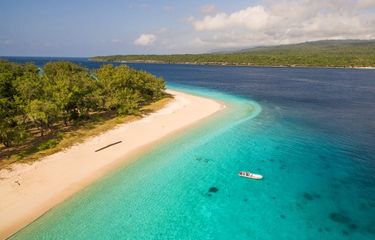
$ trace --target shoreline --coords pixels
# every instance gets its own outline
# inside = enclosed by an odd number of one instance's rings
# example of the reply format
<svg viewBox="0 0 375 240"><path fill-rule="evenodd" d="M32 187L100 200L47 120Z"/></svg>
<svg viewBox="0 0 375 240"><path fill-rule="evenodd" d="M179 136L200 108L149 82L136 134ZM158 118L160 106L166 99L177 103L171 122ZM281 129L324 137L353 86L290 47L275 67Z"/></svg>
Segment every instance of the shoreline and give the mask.
<svg viewBox="0 0 375 240"><path fill-rule="evenodd" d="M175 91L167 90L175 97L173 101L160 110L134 122L121 124L102 134L88 139L82 143L47 157L31 164L14 164L11 171L4 169L0 171L0 217L0 239L7 238L32 222L49 210L98 179L119 167L131 162L139 155L155 146L167 137L187 129L225 108L224 105L214 100ZM94 150L122 141L98 152Z"/></svg>
<svg viewBox="0 0 375 240"><path fill-rule="evenodd" d="M126 63L134 64L138 63L147 64L166 64L168 65L173 64L180 65L207 66L240 67L248 67L271 68L313 68L320 69L318 68L325 69L348 69L371 70L375 70L375 66L336 66L338 67L332 66L319 66L299 65L295 64L289 65L267 65L245 64L240 64L220 62L200 62L202 63L194 62L167 62L163 61L143 60L128 60L130 61L123 60L109 61L99 60L95 60L88 57L88 61L95 62L118 63L128 64Z"/></svg>

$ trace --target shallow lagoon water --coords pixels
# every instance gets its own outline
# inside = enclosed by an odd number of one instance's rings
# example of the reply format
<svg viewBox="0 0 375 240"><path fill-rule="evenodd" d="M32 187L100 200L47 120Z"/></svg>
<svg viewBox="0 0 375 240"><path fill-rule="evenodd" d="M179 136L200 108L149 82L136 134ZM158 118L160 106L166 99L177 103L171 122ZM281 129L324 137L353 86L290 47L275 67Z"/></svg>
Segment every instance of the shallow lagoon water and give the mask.
<svg viewBox="0 0 375 240"><path fill-rule="evenodd" d="M171 87L222 100L230 107L214 118L184 133L170 139L143 155L131 164L115 171L74 196L16 234L11 238L18 239L118 239L318 239L373 239L375 235L375 208L374 113L370 108L375 102L375 72L367 70L327 69L294 69L165 65L153 65L135 64L134 66L164 77ZM249 170L266 176L263 181L254 181L236 176L239 170Z"/></svg>

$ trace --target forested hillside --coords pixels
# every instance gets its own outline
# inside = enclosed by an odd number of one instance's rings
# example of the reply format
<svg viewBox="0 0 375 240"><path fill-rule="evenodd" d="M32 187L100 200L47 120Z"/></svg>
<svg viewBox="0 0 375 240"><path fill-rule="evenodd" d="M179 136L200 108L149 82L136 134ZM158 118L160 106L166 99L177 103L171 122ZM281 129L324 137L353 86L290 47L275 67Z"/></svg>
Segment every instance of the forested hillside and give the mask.
<svg viewBox="0 0 375 240"><path fill-rule="evenodd" d="M126 55L104 56L93 57L92 60L97 61L115 61L138 62L182 63L199 64L239 65L268 66L297 66L320 67L375 67L375 40L365 41L367 40L327 40L323 41L309 42L298 44L284 45L268 47L260 47L241 50L240 51L200 54L184 54L162 55Z"/></svg>

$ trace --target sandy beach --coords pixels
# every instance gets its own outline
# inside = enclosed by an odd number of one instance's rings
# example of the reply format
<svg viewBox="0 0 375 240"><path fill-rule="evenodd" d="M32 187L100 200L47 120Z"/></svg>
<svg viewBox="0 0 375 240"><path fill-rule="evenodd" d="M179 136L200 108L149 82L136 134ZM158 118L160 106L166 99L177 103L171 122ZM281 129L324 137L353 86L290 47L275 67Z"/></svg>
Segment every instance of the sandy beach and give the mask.
<svg viewBox="0 0 375 240"><path fill-rule="evenodd" d="M0 239L4 239L33 221L47 211L75 193L115 168L130 161L133 156L149 148L160 140L190 126L225 108L222 104L213 100L170 90L168 92L174 95L175 99L164 108L140 120L129 123L119 125L115 128L100 135L89 139L82 143L58 153L54 154L32 164L14 164L12 170L0 170ZM122 142L97 152L96 150L118 141Z"/></svg>

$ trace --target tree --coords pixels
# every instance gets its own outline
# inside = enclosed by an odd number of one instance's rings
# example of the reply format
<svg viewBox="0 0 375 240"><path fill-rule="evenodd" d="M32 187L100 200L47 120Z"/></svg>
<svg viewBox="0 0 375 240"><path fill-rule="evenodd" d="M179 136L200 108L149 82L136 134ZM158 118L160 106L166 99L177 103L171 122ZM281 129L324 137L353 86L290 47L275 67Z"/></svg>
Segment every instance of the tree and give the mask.
<svg viewBox="0 0 375 240"><path fill-rule="evenodd" d="M115 96L115 86L113 78L114 68L114 66L110 64L104 64L106 65L102 65L99 69L95 71L95 73L100 91L100 105L104 110L108 110L113 109L116 105Z"/></svg>
<svg viewBox="0 0 375 240"><path fill-rule="evenodd" d="M74 63L61 61L62 62L51 62L46 64L44 68L45 76L45 83L47 91L47 99L51 99L57 107L59 115L63 120L66 126L70 120L77 120L82 115L87 115L88 111L96 105L93 101L95 100L94 96L90 94L93 93L96 87L96 85L90 77L88 70Z"/></svg>
<svg viewBox="0 0 375 240"><path fill-rule="evenodd" d="M0 61L0 142L4 144L4 146L9 147L16 143L20 142L26 138L26 134L25 127L20 123L20 119L19 115L22 114L22 106L16 102L17 92L14 86L14 81L23 74L23 69L20 65L12 63L5 61Z"/></svg>
<svg viewBox="0 0 375 240"><path fill-rule="evenodd" d="M13 144L17 144L23 141L27 137L27 133L24 125L22 125L17 117L17 108L14 103L9 101L5 98L0 98L0 143L4 143L4 146L9 147L13 145Z"/></svg>
<svg viewBox="0 0 375 240"><path fill-rule="evenodd" d="M13 96L15 103L21 111L20 110L19 114L23 115L23 122L27 121L27 116L25 112L25 109L31 100L38 99L42 97L44 92L43 87L44 87L39 74L39 69L35 65L31 64L24 64L24 70L23 75L19 76L13 81L13 85L17 93Z"/></svg>
<svg viewBox="0 0 375 240"><path fill-rule="evenodd" d="M108 64L103 66L96 71L96 76L98 80L99 87L101 90L101 97L103 104L103 108L107 110L114 110L121 114L135 113L143 105L162 98L164 92L165 86L164 80L142 71L138 71L125 65L115 66Z"/></svg>
<svg viewBox="0 0 375 240"><path fill-rule="evenodd" d="M43 136L46 129L51 129L51 125L57 120L58 112L58 108L55 103L52 102L47 100L41 100L35 99L37 100L32 100L28 105L26 111L28 116L37 126L40 130L41 136Z"/></svg>

